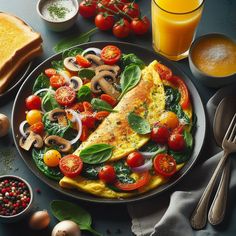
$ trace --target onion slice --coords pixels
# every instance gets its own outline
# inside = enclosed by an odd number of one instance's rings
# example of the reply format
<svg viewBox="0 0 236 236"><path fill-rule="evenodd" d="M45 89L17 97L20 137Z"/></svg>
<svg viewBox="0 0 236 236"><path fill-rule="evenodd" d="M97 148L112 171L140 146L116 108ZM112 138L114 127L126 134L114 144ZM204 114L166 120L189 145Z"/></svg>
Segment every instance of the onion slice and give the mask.
<svg viewBox="0 0 236 236"><path fill-rule="evenodd" d="M91 52L95 53L97 56L100 56L101 52L101 49L92 47L90 48L88 48L83 51L81 55L84 56L86 53Z"/></svg>
<svg viewBox="0 0 236 236"><path fill-rule="evenodd" d="M135 172L144 172L151 169L152 167L152 160L148 160L146 163L141 166L132 168L132 171Z"/></svg>
<svg viewBox="0 0 236 236"><path fill-rule="evenodd" d="M82 134L82 123L80 114L79 114L73 110L72 109L68 109L65 111L71 114L72 114L72 118L71 120L72 122L76 122L78 125L78 131L77 136L73 139L69 141L71 144L75 144L78 141Z"/></svg>
<svg viewBox="0 0 236 236"><path fill-rule="evenodd" d="M42 92L48 92L48 91L52 93L53 94L55 94L55 91L50 88L43 88L45 89L41 89L35 92L34 95L37 95L41 93Z"/></svg>
<svg viewBox="0 0 236 236"><path fill-rule="evenodd" d="M154 152L140 152L141 155L145 158L151 158L160 153L164 152L166 149L164 146L162 147L161 148Z"/></svg>
<svg viewBox="0 0 236 236"><path fill-rule="evenodd" d="M25 138L27 137L26 133L24 129L25 125L29 123L25 120L22 122L21 123L19 126L19 130L22 136Z"/></svg>

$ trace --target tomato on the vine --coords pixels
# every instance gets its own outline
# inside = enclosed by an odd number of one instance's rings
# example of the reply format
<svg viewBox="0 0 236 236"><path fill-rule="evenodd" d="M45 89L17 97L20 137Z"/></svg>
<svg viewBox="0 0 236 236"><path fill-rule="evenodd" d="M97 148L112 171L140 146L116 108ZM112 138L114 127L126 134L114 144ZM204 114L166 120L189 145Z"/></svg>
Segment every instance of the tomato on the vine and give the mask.
<svg viewBox="0 0 236 236"><path fill-rule="evenodd" d="M115 23L115 25L113 27L113 32L114 36L116 36L118 38L123 38L127 37L130 33L130 25L129 21L123 18L122 19Z"/></svg>
<svg viewBox="0 0 236 236"><path fill-rule="evenodd" d="M96 14L96 3L93 1L86 0L82 1L79 5L79 11L80 15L81 15L86 18L90 18L95 16Z"/></svg>
<svg viewBox="0 0 236 236"><path fill-rule="evenodd" d="M71 105L74 101L76 97L76 94L74 90L68 86L63 86L59 88L58 88L55 93L55 98L58 103L63 106L67 106Z"/></svg>
<svg viewBox="0 0 236 236"><path fill-rule="evenodd" d="M50 83L51 87L55 88L56 89L65 85L66 84L66 80L63 76L59 75L52 75L50 78Z"/></svg>
<svg viewBox="0 0 236 236"><path fill-rule="evenodd" d="M112 65L118 62L121 56L121 52L119 48L113 45L109 45L105 47L104 47L101 52L101 58L104 62L105 64Z"/></svg>
<svg viewBox="0 0 236 236"><path fill-rule="evenodd" d="M30 126L30 130L37 134L41 134L43 132L44 128L44 124L40 121L38 122L37 122Z"/></svg>
<svg viewBox="0 0 236 236"><path fill-rule="evenodd" d="M34 110L32 109L40 110L41 108L41 98L39 96L35 95L30 95L30 96L26 98L25 102L26 104L26 108L29 110Z"/></svg>
<svg viewBox="0 0 236 236"><path fill-rule="evenodd" d="M157 143L162 144L166 144L168 141L168 139L170 135L168 128L165 125L155 124L151 132L151 139Z"/></svg>
<svg viewBox="0 0 236 236"><path fill-rule="evenodd" d="M174 134L171 134L169 138L168 143L169 148L173 150L173 151L180 152L184 150L186 146L185 141L183 134L176 133L172 133Z"/></svg>
<svg viewBox="0 0 236 236"><path fill-rule="evenodd" d="M145 16L142 18L135 18L131 21L131 25L130 25L133 32L138 35L142 35L146 33L150 27L150 23L148 18Z"/></svg>
<svg viewBox="0 0 236 236"><path fill-rule="evenodd" d="M116 179L116 175L114 167L110 165L106 165L104 166L100 169L100 170L98 174L99 179L106 183L113 183Z"/></svg>
<svg viewBox="0 0 236 236"><path fill-rule="evenodd" d="M130 153L127 158L126 161L127 165L132 168L137 167L138 167L144 164L145 161L143 155L140 153L136 151L131 153Z"/></svg>
<svg viewBox="0 0 236 236"><path fill-rule="evenodd" d="M123 12L133 18L136 18L140 16L140 9L138 4L133 2L131 3L129 3L125 4L122 10Z"/></svg>
<svg viewBox="0 0 236 236"><path fill-rule="evenodd" d="M110 10L108 9L114 10L109 7L111 7L110 2L110 0L100 0L98 4L97 3L97 8L98 12L106 12ZM110 11L109 13L111 13Z"/></svg>
<svg viewBox="0 0 236 236"><path fill-rule="evenodd" d="M95 23L96 27L100 28L99 29L104 31L112 29L113 26L115 22L114 17L113 15L109 14L106 12L102 12L98 14L95 18Z"/></svg>

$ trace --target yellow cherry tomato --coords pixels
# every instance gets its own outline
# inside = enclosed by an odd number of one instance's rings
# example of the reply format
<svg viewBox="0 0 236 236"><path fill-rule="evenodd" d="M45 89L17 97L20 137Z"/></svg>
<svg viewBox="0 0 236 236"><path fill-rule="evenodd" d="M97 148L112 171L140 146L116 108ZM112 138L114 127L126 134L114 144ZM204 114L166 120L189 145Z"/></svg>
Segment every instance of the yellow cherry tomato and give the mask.
<svg viewBox="0 0 236 236"><path fill-rule="evenodd" d="M46 152L43 157L44 162L47 166L51 167L55 167L59 165L59 162L61 158L61 154L56 150L50 150Z"/></svg>
<svg viewBox="0 0 236 236"><path fill-rule="evenodd" d="M27 119L28 124L32 125L34 124L42 121L42 115L40 111L38 110L31 110L27 113L26 117L26 121Z"/></svg>
<svg viewBox="0 0 236 236"><path fill-rule="evenodd" d="M163 125L167 126L167 128L172 129L176 128L179 124L179 120L177 116L174 112L169 111L165 111L167 112L162 113L159 119L159 123Z"/></svg>

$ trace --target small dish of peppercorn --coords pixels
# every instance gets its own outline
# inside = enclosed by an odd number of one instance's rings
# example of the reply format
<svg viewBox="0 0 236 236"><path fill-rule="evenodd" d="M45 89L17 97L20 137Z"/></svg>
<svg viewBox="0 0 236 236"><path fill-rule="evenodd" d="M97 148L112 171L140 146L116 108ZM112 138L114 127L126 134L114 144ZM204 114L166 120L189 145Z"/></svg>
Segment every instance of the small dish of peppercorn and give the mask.
<svg viewBox="0 0 236 236"><path fill-rule="evenodd" d="M27 181L17 176L11 175L2 175L4 176L0 176L0 222L7 223L9 223L17 221L21 219L28 214L30 210L32 205L33 195L32 189L31 187Z"/></svg>

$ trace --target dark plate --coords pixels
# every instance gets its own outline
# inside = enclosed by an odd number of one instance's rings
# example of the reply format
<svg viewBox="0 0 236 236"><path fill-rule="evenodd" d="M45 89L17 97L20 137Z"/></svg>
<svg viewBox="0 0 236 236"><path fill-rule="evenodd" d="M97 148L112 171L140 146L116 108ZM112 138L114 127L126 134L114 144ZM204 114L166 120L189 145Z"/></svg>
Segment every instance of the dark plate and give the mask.
<svg viewBox="0 0 236 236"><path fill-rule="evenodd" d="M36 77L45 69L49 67L52 60L57 60L61 59L61 53L55 55L46 60L42 63L30 74L21 87L18 93L14 103L12 117L12 124L15 144L21 156L27 165L35 175L47 184L54 189L72 197L82 200L100 203L126 203L146 199L162 193L166 190L173 186L183 178L183 177L190 169L196 161L202 147L204 140L206 129L206 118L204 108L198 92L191 81L188 76L166 59L153 52L141 47L131 44L116 42L93 42L80 45L81 48L96 47L101 48L109 44L113 44L121 48L124 53L134 53L145 61L146 64L156 59L165 64L172 69L174 73L184 79L190 91L194 111L197 116L197 128L194 139L195 141L194 148L191 157L184 167L170 179L170 181L155 189L141 195L122 200L118 199L107 199L96 197L76 190L62 189L56 181L51 180L38 170L31 156L31 153L25 151L19 147L18 143L20 136L19 129L19 125L25 118L25 114L24 110L25 105L24 101L27 96L31 94L32 87Z"/></svg>

